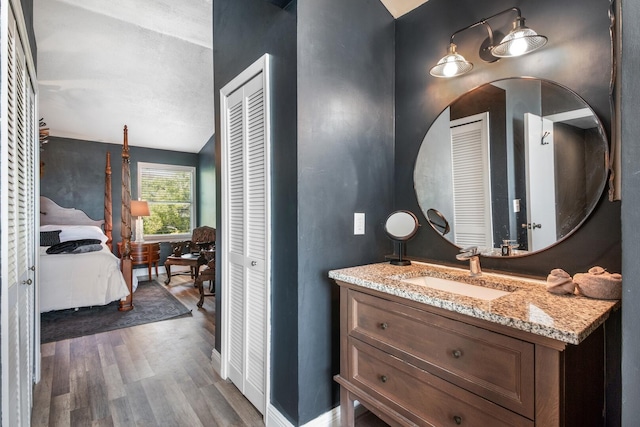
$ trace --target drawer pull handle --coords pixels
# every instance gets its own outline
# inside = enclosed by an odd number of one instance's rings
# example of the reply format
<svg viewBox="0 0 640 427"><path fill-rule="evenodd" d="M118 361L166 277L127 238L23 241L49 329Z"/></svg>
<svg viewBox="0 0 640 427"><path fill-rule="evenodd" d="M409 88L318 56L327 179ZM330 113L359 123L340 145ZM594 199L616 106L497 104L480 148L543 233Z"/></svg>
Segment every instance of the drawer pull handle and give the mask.
<svg viewBox="0 0 640 427"><path fill-rule="evenodd" d="M388 324L385 322L384 322L380 324L380 328L383 330L386 330L388 328Z"/></svg>
<svg viewBox="0 0 640 427"><path fill-rule="evenodd" d="M386 383L388 379L385 375L382 375L380 378L381 382Z"/></svg>
<svg viewBox="0 0 640 427"><path fill-rule="evenodd" d="M462 352L461 351L456 349L452 351L452 356L457 359L461 357L462 356Z"/></svg>
<svg viewBox="0 0 640 427"><path fill-rule="evenodd" d="M461 425L462 421L462 418L461 417L456 415L456 416L453 417L453 419L456 425Z"/></svg>

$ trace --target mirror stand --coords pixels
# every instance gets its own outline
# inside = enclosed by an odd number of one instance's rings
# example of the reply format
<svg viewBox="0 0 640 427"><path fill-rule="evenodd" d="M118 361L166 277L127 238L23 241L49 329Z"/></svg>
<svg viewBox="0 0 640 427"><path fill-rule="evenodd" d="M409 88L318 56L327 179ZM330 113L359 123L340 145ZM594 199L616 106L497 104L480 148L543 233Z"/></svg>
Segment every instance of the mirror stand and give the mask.
<svg viewBox="0 0 640 427"><path fill-rule="evenodd" d="M394 265L403 266L411 265L411 261L403 258L405 247L405 242L413 237L417 232L419 225L417 218L412 212L401 210L390 214L385 223L385 230L389 238L398 244L398 259L394 259L390 260L390 264Z"/></svg>
<svg viewBox="0 0 640 427"><path fill-rule="evenodd" d="M411 261L407 259L403 259L403 255L405 248L405 246L404 241L397 241L398 245L398 258L396 259L392 259L390 262L391 265L405 266L411 265Z"/></svg>

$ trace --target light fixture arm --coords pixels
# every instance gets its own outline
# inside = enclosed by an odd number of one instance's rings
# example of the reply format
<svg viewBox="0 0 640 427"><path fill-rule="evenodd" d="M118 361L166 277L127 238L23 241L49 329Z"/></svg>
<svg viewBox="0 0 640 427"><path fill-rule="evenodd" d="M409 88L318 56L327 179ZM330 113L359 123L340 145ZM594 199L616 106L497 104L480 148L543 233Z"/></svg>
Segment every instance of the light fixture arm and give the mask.
<svg viewBox="0 0 640 427"><path fill-rule="evenodd" d="M450 38L450 45L454 43L454 37L458 34L481 25L484 25L487 30L489 38L489 49L493 47L494 43L494 33L491 27L487 21L509 12L514 11L517 13L517 22L522 20L521 10L517 7L512 7L502 11L480 20L476 22L458 30L453 33Z"/></svg>
<svg viewBox="0 0 640 427"><path fill-rule="evenodd" d="M547 43L547 37L539 34L525 26L525 20L522 16L521 11L518 7L511 7L458 30L451 34L447 55L440 59L429 71L432 76L445 78L458 76L468 72L473 68L473 64L465 59L461 54L457 53L454 38L462 32L481 25L487 30L488 40L484 41L480 47L479 58L486 62L494 62L503 57L517 57L537 50ZM496 44L494 38L498 33L494 32L488 21L501 15L514 12L518 15L513 22L513 29Z"/></svg>

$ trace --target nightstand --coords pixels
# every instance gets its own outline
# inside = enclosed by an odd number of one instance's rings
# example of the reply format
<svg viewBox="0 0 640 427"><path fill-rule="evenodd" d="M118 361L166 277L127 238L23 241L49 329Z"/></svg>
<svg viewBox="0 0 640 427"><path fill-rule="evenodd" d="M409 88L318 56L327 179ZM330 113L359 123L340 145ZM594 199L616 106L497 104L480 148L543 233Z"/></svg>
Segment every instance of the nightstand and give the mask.
<svg viewBox="0 0 640 427"><path fill-rule="evenodd" d="M152 274L152 266L155 266L156 277L158 274L158 265L160 257L160 244L157 242L135 242L131 241L131 256L133 265L145 264L148 266L149 280L151 280ZM118 244L118 252L121 253L121 241Z"/></svg>

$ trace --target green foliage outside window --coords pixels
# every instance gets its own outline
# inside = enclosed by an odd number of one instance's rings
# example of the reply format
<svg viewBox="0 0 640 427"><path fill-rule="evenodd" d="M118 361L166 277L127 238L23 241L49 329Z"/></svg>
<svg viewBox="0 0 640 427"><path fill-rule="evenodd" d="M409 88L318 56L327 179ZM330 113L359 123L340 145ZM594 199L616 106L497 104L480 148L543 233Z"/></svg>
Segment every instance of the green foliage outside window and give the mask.
<svg viewBox="0 0 640 427"><path fill-rule="evenodd" d="M191 222L192 206L193 168L179 168L163 165L141 164L139 172L140 199L148 201L151 215L143 218L144 230L144 235L176 234L181 233L190 233L192 227Z"/></svg>

